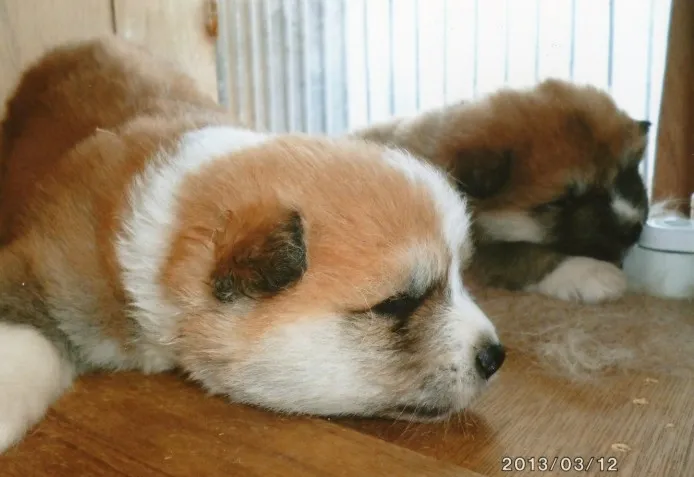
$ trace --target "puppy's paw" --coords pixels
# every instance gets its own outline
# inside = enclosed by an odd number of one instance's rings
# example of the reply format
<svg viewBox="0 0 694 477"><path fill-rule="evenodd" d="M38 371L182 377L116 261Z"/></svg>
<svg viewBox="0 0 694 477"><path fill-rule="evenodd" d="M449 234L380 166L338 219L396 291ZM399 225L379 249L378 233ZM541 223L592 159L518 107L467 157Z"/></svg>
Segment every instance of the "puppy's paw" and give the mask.
<svg viewBox="0 0 694 477"><path fill-rule="evenodd" d="M2 454L7 450L20 441L27 431L34 423L38 419L31 416L27 416L22 409L15 409L19 407L8 402L0 402L0 454ZM0 388L0 392L4 391Z"/></svg>
<svg viewBox="0 0 694 477"><path fill-rule="evenodd" d="M624 295L627 288L626 275L617 267L609 263L586 257L570 257L565 260L552 272L546 276L538 283L527 288L528 291L533 291L564 300L588 303L598 303L616 299Z"/></svg>
<svg viewBox="0 0 694 477"><path fill-rule="evenodd" d="M46 410L71 383L74 375L74 368L70 362L66 361L57 349L39 331L27 326L14 325L0 322L0 454L18 442L30 428L42 418Z"/></svg>

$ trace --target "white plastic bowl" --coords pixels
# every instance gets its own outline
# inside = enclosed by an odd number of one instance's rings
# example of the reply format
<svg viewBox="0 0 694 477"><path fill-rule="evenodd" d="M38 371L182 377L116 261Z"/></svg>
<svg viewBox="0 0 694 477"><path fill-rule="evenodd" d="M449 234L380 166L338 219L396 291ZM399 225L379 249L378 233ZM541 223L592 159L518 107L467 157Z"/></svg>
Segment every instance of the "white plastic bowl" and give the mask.
<svg viewBox="0 0 694 477"><path fill-rule="evenodd" d="M627 256L624 263L624 270L627 275L630 289L643 292L662 297L681 299L686 298L694 298L694 218L672 217L652 218L648 220L638 243Z"/></svg>

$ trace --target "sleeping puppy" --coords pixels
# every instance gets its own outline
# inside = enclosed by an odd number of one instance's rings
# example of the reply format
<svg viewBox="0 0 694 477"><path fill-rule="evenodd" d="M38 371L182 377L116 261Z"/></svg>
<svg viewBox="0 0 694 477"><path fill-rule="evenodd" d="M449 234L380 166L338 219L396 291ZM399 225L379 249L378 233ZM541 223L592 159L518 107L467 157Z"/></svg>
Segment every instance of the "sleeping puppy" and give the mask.
<svg viewBox="0 0 694 477"><path fill-rule="evenodd" d="M239 129L182 74L130 45L114 40L96 40L53 50L27 71L8 105L3 127L3 188L5 239L0 258L0 452L19 440L79 374L97 370L138 370L157 373L179 367L208 390L236 401L288 413L372 416L426 420L440 420L470 405L505 359L493 325L468 296L460 274L472 250L465 202L442 172L404 153L357 140L312 138L298 135L272 136ZM33 185L23 190L10 184Z"/></svg>
<svg viewBox="0 0 694 477"><path fill-rule="evenodd" d="M530 90L501 90L481 100L456 104L409 118L403 118L354 132L353 136L401 148L430 161L450 173L457 183L460 191L470 199L474 221L473 232L478 245L471 271L485 284L516 290L534 291L558 298L592 303L619 298L626 290L626 279L620 268L624 255L638 239L648 212L647 194L638 168L646 147L649 122L635 120L619 109L607 94L590 86L578 86L557 80L546 80Z"/></svg>

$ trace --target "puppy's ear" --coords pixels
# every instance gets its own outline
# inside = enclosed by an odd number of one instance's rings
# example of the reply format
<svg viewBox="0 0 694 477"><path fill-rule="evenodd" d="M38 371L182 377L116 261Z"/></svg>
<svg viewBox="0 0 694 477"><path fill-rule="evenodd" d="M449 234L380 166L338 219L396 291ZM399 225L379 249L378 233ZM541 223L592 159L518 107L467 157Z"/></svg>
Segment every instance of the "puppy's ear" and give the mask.
<svg viewBox="0 0 694 477"><path fill-rule="evenodd" d="M514 153L510 149L500 150L473 149L458 151L452 172L459 189L465 194L477 199L486 199L499 193L510 180Z"/></svg>
<svg viewBox="0 0 694 477"><path fill-rule="evenodd" d="M639 128L639 130L643 136L647 136L649 132L652 124L650 121L646 120L639 120L641 121L636 121Z"/></svg>
<svg viewBox="0 0 694 477"><path fill-rule="evenodd" d="M227 214L225 227L215 235L215 267L212 274L211 281L214 295L219 301L230 302L243 296L255 299L274 295L290 287L300 280L307 268L307 254L302 217L296 210L281 207L270 211L265 207L257 207Z"/></svg>

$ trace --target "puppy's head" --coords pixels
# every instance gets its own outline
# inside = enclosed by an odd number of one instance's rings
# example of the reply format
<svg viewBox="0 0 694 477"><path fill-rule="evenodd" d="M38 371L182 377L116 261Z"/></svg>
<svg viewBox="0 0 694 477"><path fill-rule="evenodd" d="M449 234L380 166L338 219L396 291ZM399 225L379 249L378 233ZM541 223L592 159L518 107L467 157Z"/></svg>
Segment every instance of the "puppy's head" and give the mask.
<svg viewBox="0 0 694 477"><path fill-rule="evenodd" d="M632 119L620 109L606 93L589 86L578 86L556 80L547 80L531 90L521 91L503 90L481 101L456 105L456 111L441 138L435 160L449 169L462 191L474 200L480 239L496 241L523 241L547 244L565 254L587 256L618 263L627 249L637 241L647 214L648 204L646 190L638 170L646 145L649 123Z"/></svg>
<svg viewBox="0 0 694 477"><path fill-rule="evenodd" d="M467 406L502 364L505 355L492 325L464 289L461 272L471 252L465 203L439 170L402 153L359 142L295 138L275 139L222 159L186 179L179 196L178 230L161 280L168 295L181 312L175 336L183 367L211 390L237 400L287 412L333 415L345 414L428 419L442 418Z"/></svg>

